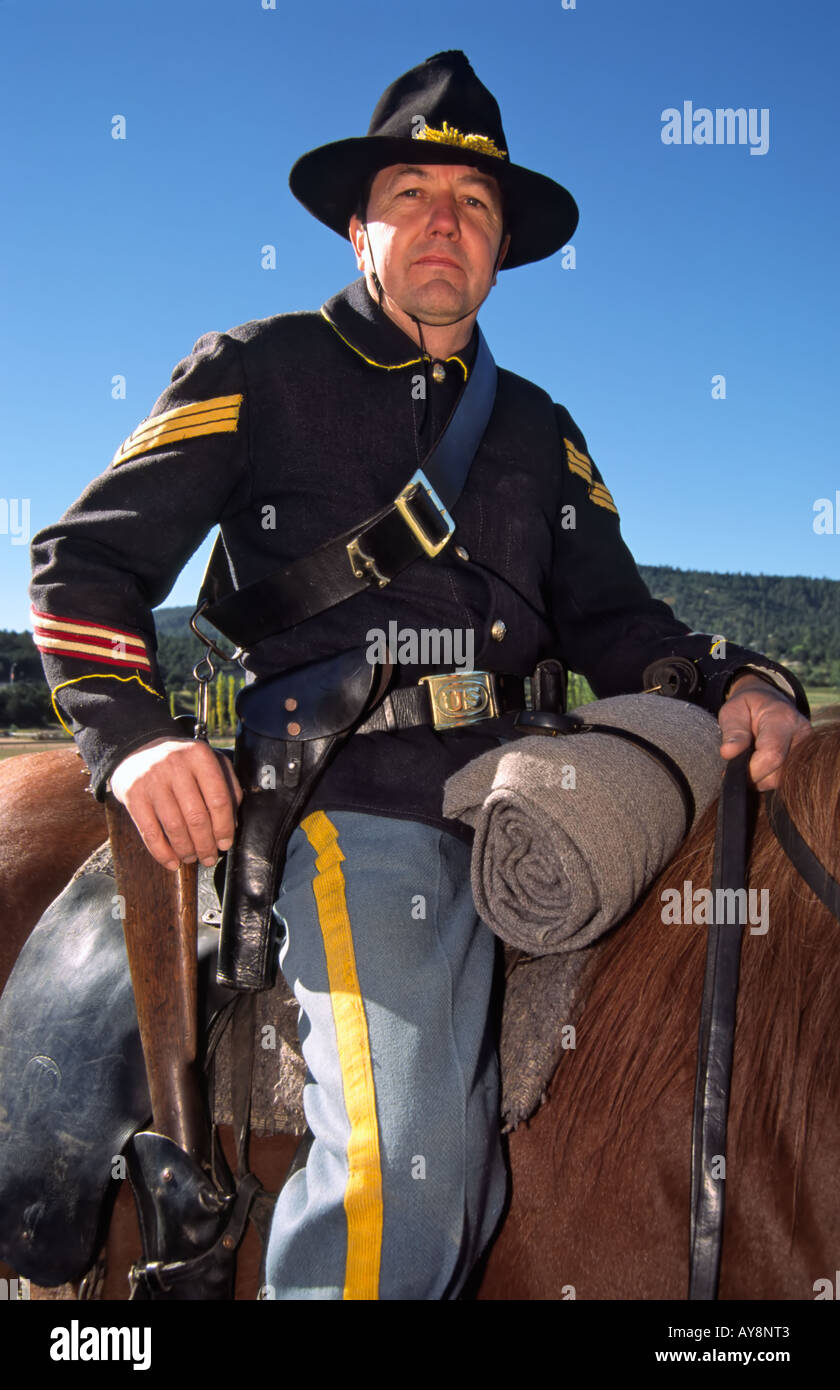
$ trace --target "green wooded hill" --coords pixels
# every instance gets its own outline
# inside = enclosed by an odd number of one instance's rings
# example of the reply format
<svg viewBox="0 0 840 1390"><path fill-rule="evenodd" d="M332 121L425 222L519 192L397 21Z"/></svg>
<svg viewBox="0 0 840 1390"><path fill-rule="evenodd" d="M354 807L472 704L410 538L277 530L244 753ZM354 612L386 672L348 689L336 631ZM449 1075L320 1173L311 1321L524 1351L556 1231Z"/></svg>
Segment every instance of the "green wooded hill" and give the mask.
<svg viewBox="0 0 840 1390"><path fill-rule="evenodd" d="M640 565L639 569L653 596L669 603L678 618L699 631L706 631L757 650L793 668L805 684L812 687L840 685L840 580L765 575L729 574ZM30 633L0 631L0 722L35 723L40 711L46 724L54 722L38 656ZM178 690L192 683L192 668L205 650L189 630L190 607L172 607L156 610L160 665L169 691ZM13 663L16 667L14 685L7 685Z"/></svg>
<svg viewBox="0 0 840 1390"><path fill-rule="evenodd" d="M652 594L670 605L679 619L699 631L710 632L759 651L795 670L806 685L840 685L840 581L805 577L717 573L639 565L639 569Z"/></svg>

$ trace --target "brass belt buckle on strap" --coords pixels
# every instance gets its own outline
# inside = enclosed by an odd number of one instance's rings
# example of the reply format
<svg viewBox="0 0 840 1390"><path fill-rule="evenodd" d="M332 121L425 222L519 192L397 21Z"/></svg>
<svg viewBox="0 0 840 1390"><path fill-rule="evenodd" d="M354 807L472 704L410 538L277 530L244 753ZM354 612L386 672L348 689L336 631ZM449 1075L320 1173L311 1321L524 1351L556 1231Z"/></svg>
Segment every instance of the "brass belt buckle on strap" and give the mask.
<svg viewBox="0 0 840 1390"><path fill-rule="evenodd" d="M394 500L394 506L428 556L435 557L447 544L455 530L455 525L441 500L423 471L419 469ZM366 533L362 532L351 540L346 547L353 575L358 579L368 578L375 581L379 588L385 587L392 577L381 572L374 557L364 551L361 543ZM432 527L437 527L437 533L433 533Z"/></svg>
<svg viewBox="0 0 840 1390"><path fill-rule="evenodd" d="M417 684L427 685L435 729L454 728L499 716L494 673L479 671L468 672L424 676Z"/></svg>
<svg viewBox="0 0 840 1390"><path fill-rule="evenodd" d="M441 500L435 491L422 469L418 469L406 486L395 499L395 505L406 523L429 557L434 557L445 547L455 530L455 525ZM442 519L445 529L445 534L436 538L428 533L424 526L423 520L412 511L412 505L419 500L421 490Z"/></svg>
<svg viewBox="0 0 840 1390"><path fill-rule="evenodd" d="M356 579L363 579L367 574L371 579L375 579L379 588L385 587L390 581L390 577L381 573L374 559L361 548L360 537L358 536L347 544L346 548L350 561L353 574Z"/></svg>

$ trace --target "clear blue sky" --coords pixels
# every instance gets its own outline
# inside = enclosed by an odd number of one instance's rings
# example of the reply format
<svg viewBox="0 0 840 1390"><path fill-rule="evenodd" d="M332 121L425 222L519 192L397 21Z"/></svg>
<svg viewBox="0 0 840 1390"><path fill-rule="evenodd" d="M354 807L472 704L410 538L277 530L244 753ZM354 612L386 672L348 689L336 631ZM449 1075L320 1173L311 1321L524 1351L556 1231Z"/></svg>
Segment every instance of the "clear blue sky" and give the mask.
<svg viewBox="0 0 840 1390"><path fill-rule="evenodd" d="M349 246L313 220L287 191L288 168L305 149L365 130L378 95L394 77L441 48L462 47L500 103L513 159L565 182L582 208L574 270L563 270L559 257L503 274L480 318L498 362L541 383L574 414L618 504L625 537L638 561L709 569L840 577L840 534L815 535L813 503L839 490L837 65L840 7L832 0L705 0L580 0L568 10L557 0L455 0L445 5L276 0L137 0L0 0L0 117L4 211L0 227L2 289L3 499L29 499L30 533L59 516L148 412L177 362L203 332L282 312L313 308L357 275ZM752 156L748 145L663 145L661 111L690 101L696 106L769 109L769 150ZM0 627L27 627L28 552L4 528L0 536ZM207 546L179 580L168 602L191 602ZM276 245L278 269L260 269L260 247ZM111 399L111 379L126 376L126 400ZM726 376L726 400L711 398L714 375ZM113 116L125 116L126 140L111 138Z"/></svg>

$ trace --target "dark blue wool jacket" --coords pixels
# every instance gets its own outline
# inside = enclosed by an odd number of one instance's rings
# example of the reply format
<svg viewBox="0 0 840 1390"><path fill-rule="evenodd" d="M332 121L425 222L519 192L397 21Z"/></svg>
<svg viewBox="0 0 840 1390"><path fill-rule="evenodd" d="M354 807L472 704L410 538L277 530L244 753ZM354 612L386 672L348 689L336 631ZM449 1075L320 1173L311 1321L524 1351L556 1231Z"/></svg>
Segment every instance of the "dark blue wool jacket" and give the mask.
<svg viewBox="0 0 840 1390"><path fill-rule="evenodd" d="M99 796L120 759L154 738L183 736L170 719L157 668L152 610L164 600L181 569L211 529L219 524L238 587L251 582L370 517L399 493L443 426L474 357L475 341L447 361L445 381L433 381L415 344L378 308L360 279L314 313L282 315L203 336L175 370L170 384L109 465L56 524L38 533L32 543L34 632L58 707L74 731ZM454 514L456 534L438 558L415 561L383 590L367 592L252 648L243 663L257 675L289 669L350 647L368 647L373 629L473 629L475 668L528 676L542 657L554 656L587 677L598 697L640 691L646 665L664 654L706 655L713 638L697 637L648 591L621 536L616 506L570 414L535 384L500 368L494 411ZM510 718L438 734L429 727L352 738L328 770L307 809L351 809L420 819L458 831L440 815L444 779L510 729ZM771 671L806 713L808 705L794 676L759 655L731 645L697 700L716 714L732 674L749 663ZM440 667L398 667L396 683L407 684Z"/></svg>

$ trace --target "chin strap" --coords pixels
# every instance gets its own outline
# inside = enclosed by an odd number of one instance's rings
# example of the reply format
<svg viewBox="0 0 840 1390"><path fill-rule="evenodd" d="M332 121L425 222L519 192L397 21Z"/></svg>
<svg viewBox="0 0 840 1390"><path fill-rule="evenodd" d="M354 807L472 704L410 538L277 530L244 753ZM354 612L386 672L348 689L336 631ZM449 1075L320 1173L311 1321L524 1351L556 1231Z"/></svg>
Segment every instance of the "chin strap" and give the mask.
<svg viewBox="0 0 840 1390"><path fill-rule="evenodd" d="M455 319L444 323L431 323L419 320L415 315L408 313L397 304L398 308L417 325L420 336L420 344L422 352L428 357L422 337L421 323L428 327L444 327L453 326L464 319L477 312L489 295L492 284L483 297L473 306L463 314ZM384 290L376 269L368 231L367 223L363 221L362 225L365 232L372 270L372 276L377 292L379 307L383 308L382 301ZM501 253L501 248L504 237L504 232L501 240L494 270L494 276L498 271Z"/></svg>
<svg viewBox="0 0 840 1390"><path fill-rule="evenodd" d="M433 360L426 347L422 331L422 324L428 327L446 327L451 326L476 313L489 295L492 283L486 293L477 303L462 315L444 324L431 324L404 310L397 303L397 307L416 324L419 337L425 384L423 419L420 427L421 431L425 426L430 392L429 381L429 365ZM373 281L376 288L379 308L384 312L382 300L383 300L384 289L377 272L366 221L362 221L362 225L365 232L368 253L370 257ZM504 231L497 255L494 276L498 272L504 235Z"/></svg>

